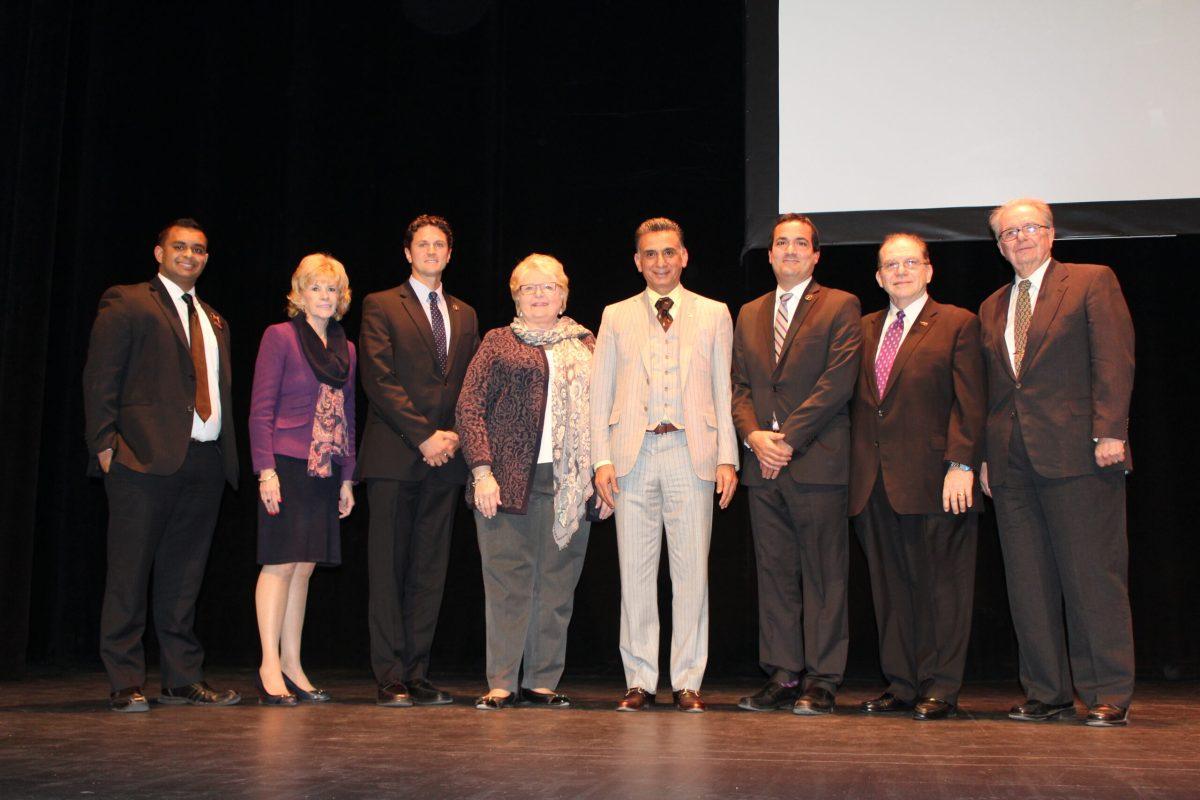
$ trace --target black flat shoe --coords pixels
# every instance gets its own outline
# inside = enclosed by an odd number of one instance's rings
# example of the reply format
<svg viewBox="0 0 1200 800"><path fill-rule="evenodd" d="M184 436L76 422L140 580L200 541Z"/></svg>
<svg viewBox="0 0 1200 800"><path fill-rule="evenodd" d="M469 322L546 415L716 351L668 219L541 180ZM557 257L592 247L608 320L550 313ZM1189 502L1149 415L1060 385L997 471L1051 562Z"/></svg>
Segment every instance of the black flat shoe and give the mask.
<svg viewBox="0 0 1200 800"><path fill-rule="evenodd" d="M812 686L805 690L795 703L792 710L794 714L809 716L832 714L836 705L835 695L828 690L817 686Z"/></svg>
<svg viewBox="0 0 1200 800"><path fill-rule="evenodd" d="M785 686L773 680L767 682L757 693L741 698L738 704L739 708L751 711L768 711L791 707L797 698L799 691L798 686Z"/></svg>
<svg viewBox="0 0 1200 800"><path fill-rule="evenodd" d="M331 697L327 691L315 687L310 691L303 690L285 673L281 673L286 687L300 701L314 703L323 703L331 701Z"/></svg>
<svg viewBox="0 0 1200 800"><path fill-rule="evenodd" d="M1043 722L1061 718L1069 718L1074 719L1076 715L1073 701L1061 704L1047 704L1037 700L1031 699L1010 709L1008 716L1012 720L1025 721Z"/></svg>
<svg viewBox="0 0 1200 800"><path fill-rule="evenodd" d="M913 710L913 704L902 700L889 692L886 692L879 697L862 702L859 707L860 712L871 714L886 714L902 712L908 712Z"/></svg>
<svg viewBox="0 0 1200 800"><path fill-rule="evenodd" d="M206 707L214 707L235 705L241 701L241 697L239 693L231 689L218 691L214 689L203 680L181 687L163 688L157 702L166 705L190 705Z"/></svg>
<svg viewBox="0 0 1200 800"><path fill-rule="evenodd" d="M139 687L130 687L111 693L109 700L109 710L120 713L133 713L148 712L150 708L147 700Z"/></svg>
<svg viewBox="0 0 1200 800"><path fill-rule="evenodd" d="M478 698L475 702L475 708L481 710L497 710L515 707L517 703L517 694L511 693L503 698L485 695Z"/></svg>
<svg viewBox="0 0 1200 800"><path fill-rule="evenodd" d="M453 703L453 696L439 689L426 679L420 678L412 680L407 683L410 695L415 705L440 705Z"/></svg>
<svg viewBox="0 0 1200 800"><path fill-rule="evenodd" d="M296 695L289 693L281 694L277 695L267 692L262 681L260 676L256 674L255 681L255 687L258 694L258 701L260 705L291 707L297 706L298 702ZM289 683L284 675L285 684Z"/></svg>
<svg viewBox="0 0 1200 800"><path fill-rule="evenodd" d="M571 705L571 701L567 696L556 693L551 693L547 694L521 687L520 694L522 701L534 705L551 708L566 708Z"/></svg>
<svg viewBox="0 0 1200 800"><path fill-rule="evenodd" d="M378 686L376 705L390 707L411 707L413 703L408 687L402 682L394 682L389 684Z"/></svg>

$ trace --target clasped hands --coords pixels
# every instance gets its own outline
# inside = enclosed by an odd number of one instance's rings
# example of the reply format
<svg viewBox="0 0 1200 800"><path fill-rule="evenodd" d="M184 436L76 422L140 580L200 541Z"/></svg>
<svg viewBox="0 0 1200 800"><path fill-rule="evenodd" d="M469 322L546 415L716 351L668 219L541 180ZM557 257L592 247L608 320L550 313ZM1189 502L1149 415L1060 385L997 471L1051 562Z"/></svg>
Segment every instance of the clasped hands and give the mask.
<svg viewBox="0 0 1200 800"><path fill-rule="evenodd" d="M459 435L453 431L437 430L427 439L418 446L425 463L433 467L439 467L445 464L455 455L460 443Z"/></svg>
<svg viewBox="0 0 1200 800"><path fill-rule="evenodd" d="M784 439L784 434L780 432L764 430L759 430L751 433L747 438L747 443L758 459L763 478L769 480L775 479L783 468L789 463L794 453L793 449Z"/></svg>

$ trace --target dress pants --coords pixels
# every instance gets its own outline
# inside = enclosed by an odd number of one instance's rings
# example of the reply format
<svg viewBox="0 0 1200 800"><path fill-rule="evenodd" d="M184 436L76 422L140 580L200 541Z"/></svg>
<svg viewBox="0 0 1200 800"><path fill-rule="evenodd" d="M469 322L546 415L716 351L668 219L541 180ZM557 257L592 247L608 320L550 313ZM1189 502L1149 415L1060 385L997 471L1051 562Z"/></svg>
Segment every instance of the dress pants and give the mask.
<svg viewBox="0 0 1200 800"><path fill-rule="evenodd" d="M888 682L888 691L906 703L931 696L957 705L970 635L976 562L978 514L953 515L949 513L902 515L893 511L880 473L864 511L854 519L855 529L868 561L876 621L878 629L881 668Z"/></svg>
<svg viewBox="0 0 1200 800"><path fill-rule="evenodd" d="M647 432L632 471L620 478L615 511L621 587L620 649L628 688L638 687L656 694L659 676L659 616L657 588L662 535L665 525L672 590L672 634L670 667L672 690L700 690L707 661L708 645L708 563L715 483L698 478L692 467L684 431L656 435Z"/></svg>
<svg viewBox="0 0 1200 800"><path fill-rule="evenodd" d="M847 579L848 571L847 487L843 485L800 485L784 472L778 478L748 489L758 580L760 647L760 665L767 674L782 682L804 675L803 688L820 687L834 693L843 676L848 650Z"/></svg>
<svg viewBox="0 0 1200 800"><path fill-rule="evenodd" d="M1127 583L1128 558L1124 475L1121 471L1054 479L1039 476L1031 464L1017 423L1010 439L1008 465L1003 485L992 485L1011 611L1018 641L1020 679L1028 698L1054 704L1073 701L1072 683L1087 706L1103 703L1128 708L1134 689L1134 651Z"/></svg>
<svg viewBox="0 0 1200 800"><path fill-rule="evenodd" d="M146 675L143 635L146 621L148 584L153 571L152 606L155 629L160 646L161 685L165 688L177 688L203 679L203 649L193 630L196 603L205 571L225 481L220 449L216 443L192 443L180 469L172 475L162 476L136 472L114 461L104 480L109 509L107 545L107 573L100 625L100 652L113 690L144 686Z"/></svg>
<svg viewBox="0 0 1200 800"><path fill-rule="evenodd" d="M568 629L573 609L574 594L583 566L591 524L583 519L566 548L560 550L553 537L554 501L553 464L536 465L525 515L500 512L490 519L475 511L485 593L485 614L487 634L487 672L489 688L517 692L519 671L521 687L556 689L564 669Z"/></svg>
<svg viewBox="0 0 1200 800"><path fill-rule="evenodd" d="M449 555L452 524L462 486L443 482L432 470L422 481L371 479L367 483L370 514L368 538L369 618L372 668L379 685L425 678L428 671L429 657L442 600Z"/></svg>

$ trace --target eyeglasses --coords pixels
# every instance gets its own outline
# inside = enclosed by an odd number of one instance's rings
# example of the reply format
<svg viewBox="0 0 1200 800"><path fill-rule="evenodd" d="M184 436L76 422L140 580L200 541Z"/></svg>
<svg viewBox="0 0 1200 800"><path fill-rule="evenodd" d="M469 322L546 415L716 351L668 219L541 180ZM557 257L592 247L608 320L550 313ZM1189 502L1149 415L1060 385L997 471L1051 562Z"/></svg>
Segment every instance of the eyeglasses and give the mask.
<svg viewBox="0 0 1200 800"><path fill-rule="evenodd" d="M901 261L895 260L886 262L880 265L880 269L884 271L892 272L897 271L902 264L907 270L911 271L928 263L927 261L913 258L909 258Z"/></svg>
<svg viewBox="0 0 1200 800"><path fill-rule="evenodd" d="M531 296L540 292L546 294L552 294L558 288L558 284L554 283L545 283L543 284L529 284L521 285L518 289L521 295L526 296Z"/></svg>
<svg viewBox="0 0 1200 800"><path fill-rule="evenodd" d="M1016 240L1022 231L1029 237L1033 237L1039 234L1043 230L1048 230L1050 226L1034 223L1030 223L1021 226L1009 228L1001 231L998 235L998 239L1003 242L1010 242Z"/></svg>

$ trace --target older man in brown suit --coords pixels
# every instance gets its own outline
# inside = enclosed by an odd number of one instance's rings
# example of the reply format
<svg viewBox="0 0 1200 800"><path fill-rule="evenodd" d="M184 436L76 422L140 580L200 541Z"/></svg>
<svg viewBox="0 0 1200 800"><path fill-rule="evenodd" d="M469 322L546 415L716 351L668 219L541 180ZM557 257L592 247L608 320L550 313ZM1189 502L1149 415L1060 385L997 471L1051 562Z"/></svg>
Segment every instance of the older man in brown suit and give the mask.
<svg viewBox="0 0 1200 800"><path fill-rule="evenodd" d="M1002 253L1015 269L1015 280L994 293L980 306L980 318L989 385L985 464L980 472L983 489L994 497L1006 569L1009 599L1020 650L1020 678L1028 699L1010 711L1011 719L1039 721L1075 715L1071 682L1088 708L1086 724L1101 727L1126 725L1134 683L1132 625L1127 586L1128 551L1125 510L1125 473L1131 465L1127 444L1129 408L1134 374L1134 334L1129 311L1114 273L1103 265L1059 263L1050 256L1055 233L1051 209L1042 200L1018 199L994 209L989 222Z"/></svg>
<svg viewBox="0 0 1200 800"><path fill-rule="evenodd" d="M848 406L858 371L860 335L860 302L851 294L818 285L812 275L820 256L819 234L813 222L800 214L784 214L773 229L769 260L778 282L777 289L743 306L734 333L733 372L733 414L736 431L748 450L741 478L749 490L758 577L761 668L770 676L764 687L738 704L746 710L762 711L791 706L794 713L806 715L831 713L844 670L848 640L846 601L848 543L846 520L850 438Z"/></svg>
<svg viewBox="0 0 1200 800"><path fill-rule="evenodd" d="M863 347L857 389L851 408L852 451L849 510L869 564L879 640L881 666L889 684L883 695L860 705L865 713L911 712L917 720L943 719L956 713L970 631L975 567L977 521L974 473L981 459L986 389L978 319L970 311L933 301L926 289L934 273L925 241L913 234L893 234L885 239L879 251L876 279L890 299L888 307L862 318Z"/></svg>

